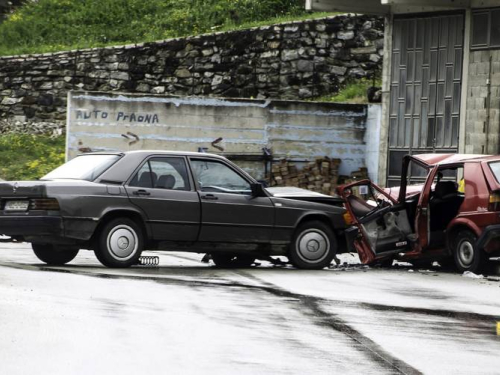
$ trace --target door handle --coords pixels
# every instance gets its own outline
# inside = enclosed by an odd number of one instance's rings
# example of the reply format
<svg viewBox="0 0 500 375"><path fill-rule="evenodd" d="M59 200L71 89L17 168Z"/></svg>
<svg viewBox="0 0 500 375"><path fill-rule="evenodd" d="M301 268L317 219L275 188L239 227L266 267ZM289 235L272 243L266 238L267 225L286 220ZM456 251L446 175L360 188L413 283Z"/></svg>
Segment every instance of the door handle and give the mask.
<svg viewBox="0 0 500 375"><path fill-rule="evenodd" d="M151 195L151 193L145 190L136 190L138 191L134 191L133 194L137 196L147 196Z"/></svg>
<svg viewBox="0 0 500 375"><path fill-rule="evenodd" d="M203 195L201 198L205 200L218 200L218 197L212 194L206 194L208 195Z"/></svg>

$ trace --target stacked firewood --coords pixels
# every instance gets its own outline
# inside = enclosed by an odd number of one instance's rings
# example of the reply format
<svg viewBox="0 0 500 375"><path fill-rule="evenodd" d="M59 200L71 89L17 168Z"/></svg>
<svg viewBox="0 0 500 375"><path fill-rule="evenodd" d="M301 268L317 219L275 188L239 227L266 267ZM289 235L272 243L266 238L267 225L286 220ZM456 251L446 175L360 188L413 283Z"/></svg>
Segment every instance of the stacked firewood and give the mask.
<svg viewBox="0 0 500 375"><path fill-rule="evenodd" d="M340 180L341 180L339 184L346 184L361 180L368 179L368 169L366 168L360 168L359 170L352 172L350 176L349 177L345 176L341 176Z"/></svg>
<svg viewBox="0 0 500 375"><path fill-rule="evenodd" d="M284 159L272 165L272 172L269 178L271 186L292 186L330 195L335 195L335 189L338 183L339 173L340 159L334 159L327 157L319 157L314 161L307 163L302 169L298 169L296 165Z"/></svg>

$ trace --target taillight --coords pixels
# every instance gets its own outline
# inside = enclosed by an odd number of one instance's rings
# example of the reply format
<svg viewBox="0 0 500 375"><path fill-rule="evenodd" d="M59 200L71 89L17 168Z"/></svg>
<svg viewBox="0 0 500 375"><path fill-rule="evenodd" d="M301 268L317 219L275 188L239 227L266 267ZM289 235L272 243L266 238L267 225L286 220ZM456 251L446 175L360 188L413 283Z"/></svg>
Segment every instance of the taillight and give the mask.
<svg viewBox="0 0 500 375"><path fill-rule="evenodd" d="M491 211L500 211L500 194L498 193L491 193L489 199L489 203L488 210Z"/></svg>
<svg viewBox="0 0 500 375"><path fill-rule="evenodd" d="M44 199L32 199L30 202L30 210L35 210L52 211L56 211L60 210L60 207L58 202L57 199L51 198L48 198Z"/></svg>
<svg viewBox="0 0 500 375"><path fill-rule="evenodd" d="M347 212L345 214L344 212L343 218L346 225L349 226L353 225L354 223L352 216Z"/></svg>

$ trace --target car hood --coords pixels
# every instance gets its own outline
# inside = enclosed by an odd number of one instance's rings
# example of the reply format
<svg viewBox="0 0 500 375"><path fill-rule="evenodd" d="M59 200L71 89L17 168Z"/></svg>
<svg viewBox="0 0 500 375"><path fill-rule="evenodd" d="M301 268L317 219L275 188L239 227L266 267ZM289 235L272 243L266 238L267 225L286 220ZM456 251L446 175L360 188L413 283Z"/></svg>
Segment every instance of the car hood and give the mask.
<svg viewBox="0 0 500 375"><path fill-rule="evenodd" d="M314 202L332 204L342 204L343 200L339 197L335 197L315 192L300 188L294 187L271 187L266 189L273 197L280 198L284 198L297 200Z"/></svg>

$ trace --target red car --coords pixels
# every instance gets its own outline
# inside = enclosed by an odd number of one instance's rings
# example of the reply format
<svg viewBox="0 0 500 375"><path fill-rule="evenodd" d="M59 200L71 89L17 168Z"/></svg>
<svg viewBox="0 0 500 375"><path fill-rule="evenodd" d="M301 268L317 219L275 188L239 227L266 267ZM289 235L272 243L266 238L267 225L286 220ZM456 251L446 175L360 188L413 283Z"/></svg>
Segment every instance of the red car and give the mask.
<svg viewBox="0 0 500 375"><path fill-rule="evenodd" d="M453 263L460 272L468 271L479 273L483 270L489 258L500 254L500 156L445 154L425 154L404 157L403 162L400 188L383 189L367 180L356 182L339 187L338 192L343 198L354 225L346 231L348 245L355 248L364 264L388 263L395 259L422 265L436 260L442 263Z"/></svg>

